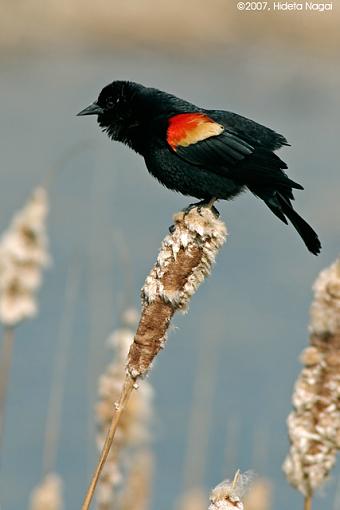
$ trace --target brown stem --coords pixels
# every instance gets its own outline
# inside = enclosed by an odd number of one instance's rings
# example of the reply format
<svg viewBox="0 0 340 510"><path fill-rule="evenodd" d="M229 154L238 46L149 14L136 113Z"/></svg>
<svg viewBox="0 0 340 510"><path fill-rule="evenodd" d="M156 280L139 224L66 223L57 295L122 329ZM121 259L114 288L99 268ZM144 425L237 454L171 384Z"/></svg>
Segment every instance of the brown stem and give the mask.
<svg viewBox="0 0 340 510"><path fill-rule="evenodd" d="M9 378L10 369L12 361L12 357L14 340L14 331L13 327L6 326L4 329L3 343L1 351L0 364L0 451L2 446L4 431L5 406L6 404L7 390Z"/></svg>
<svg viewBox="0 0 340 510"><path fill-rule="evenodd" d="M304 510L312 510L312 497L310 496L306 496L304 500Z"/></svg>
<svg viewBox="0 0 340 510"><path fill-rule="evenodd" d="M119 401L115 406L115 410L113 414L111 423L106 436L105 442L103 447L95 470L82 505L82 510L88 510L90 506L98 480L102 471L111 447L120 418L125 408L130 396L136 382L129 374L127 374Z"/></svg>

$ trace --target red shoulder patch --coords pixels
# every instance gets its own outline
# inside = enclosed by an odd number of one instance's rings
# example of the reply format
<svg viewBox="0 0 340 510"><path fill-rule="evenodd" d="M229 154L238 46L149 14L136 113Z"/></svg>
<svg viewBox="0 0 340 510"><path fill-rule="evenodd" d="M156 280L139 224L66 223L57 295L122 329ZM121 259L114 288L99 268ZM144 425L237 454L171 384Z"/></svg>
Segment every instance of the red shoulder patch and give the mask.
<svg viewBox="0 0 340 510"><path fill-rule="evenodd" d="M176 151L176 147L179 146L185 147L203 140L212 136L216 136L220 134L224 131L224 127L213 120L203 113L184 113L173 116L169 119L169 123L167 131L167 141L171 148Z"/></svg>

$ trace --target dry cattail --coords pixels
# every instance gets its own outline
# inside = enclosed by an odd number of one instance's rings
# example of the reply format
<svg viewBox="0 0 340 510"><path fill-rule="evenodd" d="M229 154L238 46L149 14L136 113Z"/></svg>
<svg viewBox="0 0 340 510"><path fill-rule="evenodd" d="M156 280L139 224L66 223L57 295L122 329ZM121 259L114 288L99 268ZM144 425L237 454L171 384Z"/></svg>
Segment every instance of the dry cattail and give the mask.
<svg viewBox="0 0 340 510"><path fill-rule="evenodd" d="M180 212L174 216L175 224L170 233L163 241L157 261L146 280L142 292L142 308L140 321L128 357L127 373L122 391L116 406L101 454L83 503L82 510L88 510L90 505L97 482L106 460L121 416L138 379L147 373L153 360L165 343L166 335L172 317L177 310L186 310L192 296L209 273L216 256L226 237L226 229L224 223L217 219L210 208L203 207L200 211L195 207L187 214Z"/></svg>
<svg viewBox="0 0 340 510"><path fill-rule="evenodd" d="M0 241L0 321L7 326L14 326L24 319L34 316L37 310L35 293L41 282L41 271L48 264L49 258L47 250L46 219L48 208L46 191L42 188L37 188L29 202L20 212L16 214L9 228L3 235Z"/></svg>
<svg viewBox="0 0 340 510"><path fill-rule="evenodd" d="M47 264L49 259L47 251L46 218L48 210L47 201L47 194L43 188L37 188L26 206L15 215L9 227L0 240L0 322L5 326L4 337L0 358L0 447L3 436L4 411L14 338L13 327L25 319L33 317L37 311L37 306L35 294L41 282L41 271Z"/></svg>
<svg viewBox="0 0 340 510"><path fill-rule="evenodd" d="M128 449L145 443L149 439L148 428L148 423L151 413L151 398L152 394L151 387L146 381L142 381L138 392L134 393L128 403L117 430L115 443L111 449L105 466L98 483L97 504L98 510L105 510L110 508L117 499L117 490L120 486L122 481L122 469ZM133 339L133 331L126 327L116 330L110 337L108 343L115 351L114 361L109 365L99 381L99 401L96 407L96 414L98 427L97 445L101 449L104 444L106 433L111 421L114 402L118 400L125 376L125 367L127 355ZM123 316L123 321L127 321L126 317L132 318L132 311Z"/></svg>
<svg viewBox="0 0 340 510"><path fill-rule="evenodd" d="M242 473L238 470L235 475L233 480L225 480L214 488L210 496L210 503L209 510L244 510L244 506L242 500L249 488L251 482L254 476L252 472L248 472Z"/></svg>
<svg viewBox="0 0 340 510"><path fill-rule="evenodd" d="M64 506L63 501L62 485L62 480L57 474L53 473L48 473L44 479L41 484L34 488L31 495L30 506L30 510L63 510Z"/></svg>
<svg viewBox="0 0 340 510"><path fill-rule="evenodd" d="M193 294L209 273L218 251L226 239L226 229L224 223L217 219L209 208L202 208L200 213L194 208L187 214L180 212L175 217L175 226L173 232L164 239L156 263L146 280L142 292L142 307L141 317L135 338L129 353L128 370L132 378L142 376L148 371L155 356L164 345L169 324L172 317L177 310L185 311Z"/></svg>
<svg viewBox="0 0 340 510"><path fill-rule="evenodd" d="M177 505L176 506L177 510L206 510L207 504L207 497L204 490L200 487L196 487L186 491L181 497Z"/></svg>
<svg viewBox="0 0 340 510"><path fill-rule="evenodd" d="M310 500L315 490L323 484L336 461L336 452L340 447L340 260L321 272L314 285L314 301L311 308L310 337L310 346L306 348L301 357L304 367L296 383L293 396L294 411L288 416L288 426L291 448L283 466L288 481L306 497L306 509L310 504Z"/></svg>
<svg viewBox="0 0 340 510"><path fill-rule="evenodd" d="M244 499L244 504L245 510L270 510L272 507L272 487L271 483L267 479L259 478L252 484L249 490Z"/></svg>
<svg viewBox="0 0 340 510"><path fill-rule="evenodd" d="M129 473L125 485L124 489L119 499L119 503L116 507L120 510L148 510L150 503L150 492L153 470L153 457L148 450L142 450L133 456Z"/></svg>

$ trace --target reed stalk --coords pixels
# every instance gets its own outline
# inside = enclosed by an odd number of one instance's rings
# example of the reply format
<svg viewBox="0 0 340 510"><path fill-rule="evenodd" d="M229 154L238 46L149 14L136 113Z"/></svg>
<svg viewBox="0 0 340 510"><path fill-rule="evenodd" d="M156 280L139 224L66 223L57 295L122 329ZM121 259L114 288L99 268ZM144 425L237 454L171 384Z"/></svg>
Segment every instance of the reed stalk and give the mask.
<svg viewBox="0 0 340 510"><path fill-rule="evenodd" d="M216 255L226 239L226 229L224 223L217 219L210 208L202 208L200 212L194 207L188 214L181 212L174 216L175 223L169 235L164 239L156 262L145 282L142 292L142 307L140 319L136 334L128 356L126 377L119 401L114 407L112 419L100 457L83 502L82 510L88 510L100 475L110 450L121 415L133 390L137 388L138 379L146 375L149 370L154 359L158 353L165 345L166 337L170 322L176 311L185 311L192 296L210 271Z"/></svg>
<svg viewBox="0 0 340 510"><path fill-rule="evenodd" d="M311 510L312 508L312 500L311 496L308 496L304 498L304 510Z"/></svg>
<svg viewBox="0 0 340 510"><path fill-rule="evenodd" d="M2 449L2 445L4 434L5 410L6 402L7 390L9 379L10 369L12 361L13 350L14 340L14 328L10 326L6 326L4 329L3 340L1 351L0 360L0 453Z"/></svg>
<svg viewBox="0 0 340 510"><path fill-rule="evenodd" d="M82 510L90 508L90 505L101 473L109 453L121 415L128 401L132 391L136 383L134 379L128 374L124 383L119 402L115 404L112 418L102 450L94 473L89 486L82 506Z"/></svg>
<svg viewBox="0 0 340 510"><path fill-rule="evenodd" d="M101 473L98 483L96 503L97 510L110 510L114 505L118 505L123 492L123 479L127 488L129 484L126 478L135 486L133 475L134 466L137 470L136 460L145 448L151 437L149 427L152 414L151 402L153 394L151 386L147 381L143 380L139 386L139 391L134 393L127 403L123 416L118 425L115 442L110 451L104 468ZM134 337L134 332L130 327L136 327L137 321L136 311L132 309L126 309L122 315L122 326L114 331L108 340L108 346L114 348L114 359L107 367L99 379L98 388L98 401L96 405L97 439L97 446L101 449L111 422L112 412L112 405L119 397L121 388L125 378L126 368L126 358ZM129 490L125 496L129 497Z"/></svg>

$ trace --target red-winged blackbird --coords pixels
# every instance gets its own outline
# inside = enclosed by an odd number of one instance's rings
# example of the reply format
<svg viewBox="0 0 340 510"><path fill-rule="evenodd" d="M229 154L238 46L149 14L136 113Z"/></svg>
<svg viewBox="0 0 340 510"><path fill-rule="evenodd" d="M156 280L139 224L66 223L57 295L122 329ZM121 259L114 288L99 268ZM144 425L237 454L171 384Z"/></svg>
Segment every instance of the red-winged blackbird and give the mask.
<svg viewBox="0 0 340 510"><path fill-rule="evenodd" d="M98 115L98 123L110 138L124 143L143 156L149 172L165 186L180 193L202 199L201 205L212 205L215 200L222 199L227 200L231 199L247 188L256 196L262 199L274 214L287 225L288 218L302 238L309 251L316 255L320 252L321 244L315 231L294 211L291 201L294 199L292 189L304 189L301 185L288 178L284 170L288 166L273 152L284 145L289 145L284 137L270 129L237 114L221 110L206 110L167 93L132 82L122 81L114 81L102 90L96 101L77 115Z"/></svg>

